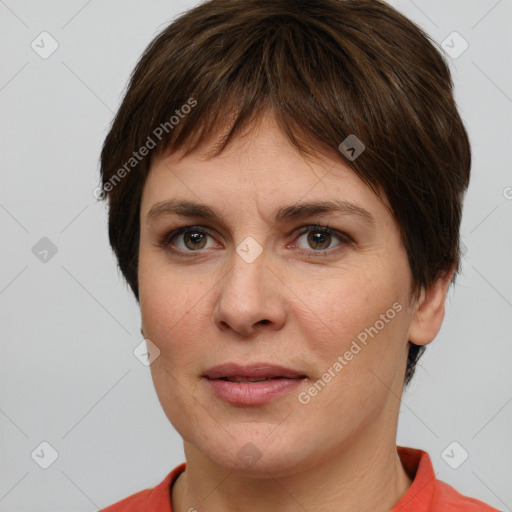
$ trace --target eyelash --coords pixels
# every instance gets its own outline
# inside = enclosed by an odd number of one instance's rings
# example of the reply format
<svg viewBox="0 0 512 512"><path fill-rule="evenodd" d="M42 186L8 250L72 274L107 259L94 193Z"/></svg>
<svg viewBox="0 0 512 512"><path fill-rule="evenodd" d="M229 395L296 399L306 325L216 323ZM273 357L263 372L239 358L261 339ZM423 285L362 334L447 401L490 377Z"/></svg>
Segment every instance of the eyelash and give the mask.
<svg viewBox="0 0 512 512"><path fill-rule="evenodd" d="M300 228L296 232L295 237L297 238L310 232L315 232L326 233L339 239L340 243L333 248L322 250L317 250L297 249L309 257L324 257L340 251L345 247L353 243L353 239L346 234L332 228L327 225L310 225ZM209 236L213 238L208 230L200 226L187 226L169 232L160 237L158 241L159 246L168 250L179 256L186 257L194 257L193 254L202 252L201 248L195 251L190 250L185 253L180 250L172 249L172 240L181 235L191 232L200 233Z"/></svg>

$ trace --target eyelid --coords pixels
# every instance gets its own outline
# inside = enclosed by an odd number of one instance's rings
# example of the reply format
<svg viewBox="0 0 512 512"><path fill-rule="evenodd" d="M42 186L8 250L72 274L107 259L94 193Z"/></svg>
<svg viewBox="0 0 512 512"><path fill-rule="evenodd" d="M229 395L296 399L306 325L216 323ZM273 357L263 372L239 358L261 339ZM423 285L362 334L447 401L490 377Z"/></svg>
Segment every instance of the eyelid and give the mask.
<svg viewBox="0 0 512 512"><path fill-rule="evenodd" d="M293 232L299 236L306 233L312 231L318 231L327 233L333 235L337 236L343 239L350 240L350 237L346 234L334 228L333 228L326 224L318 225L320 224L310 224L297 229Z"/></svg>

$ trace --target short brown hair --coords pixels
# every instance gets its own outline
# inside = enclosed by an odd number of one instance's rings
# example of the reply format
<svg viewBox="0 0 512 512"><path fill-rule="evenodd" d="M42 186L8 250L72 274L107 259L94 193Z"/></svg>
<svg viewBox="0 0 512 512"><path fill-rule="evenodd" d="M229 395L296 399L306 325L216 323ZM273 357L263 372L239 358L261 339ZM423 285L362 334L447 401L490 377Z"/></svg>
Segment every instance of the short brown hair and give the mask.
<svg viewBox="0 0 512 512"><path fill-rule="evenodd" d="M139 214L142 191L154 157L183 147L189 155L223 128L227 128L213 155L220 154L232 139L263 112L269 109L290 141L303 156L318 154L323 147L336 152L377 195L385 194L399 226L412 273L413 295L430 285L454 266L457 274L460 266L459 235L463 196L469 182L471 154L467 133L456 108L450 71L440 51L420 28L382 0L209 0L178 17L149 44L133 72L126 93L104 143L101 155L102 199L109 199L109 238L120 269L138 301ZM364 152L355 160L346 159L337 148L352 133L366 146ZM409 382L424 348L410 343L405 383ZM150 146L150 138L156 147L144 158L137 152Z"/></svg>

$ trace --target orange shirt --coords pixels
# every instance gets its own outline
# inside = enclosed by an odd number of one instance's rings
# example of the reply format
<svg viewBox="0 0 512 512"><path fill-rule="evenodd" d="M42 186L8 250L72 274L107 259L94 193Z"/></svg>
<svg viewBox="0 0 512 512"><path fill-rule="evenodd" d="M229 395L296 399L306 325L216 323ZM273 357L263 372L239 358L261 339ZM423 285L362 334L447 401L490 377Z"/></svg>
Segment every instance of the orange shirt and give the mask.
<svg viewBox="0 0 512 512"><path fill-rule="evenodd" d="M496 509L491 507L480 501L462 495L449 485L435 478L434 470L429 455L424 451L410 448L398 447L398 452L403 465L410 475L415 475L411 486L391 512L500 512ZM186 468L186 464L182 463L170 472L161 483L152 489L147 489L134 494L100 511L101 512L172 512L171 501L171 485Z"/></svg>

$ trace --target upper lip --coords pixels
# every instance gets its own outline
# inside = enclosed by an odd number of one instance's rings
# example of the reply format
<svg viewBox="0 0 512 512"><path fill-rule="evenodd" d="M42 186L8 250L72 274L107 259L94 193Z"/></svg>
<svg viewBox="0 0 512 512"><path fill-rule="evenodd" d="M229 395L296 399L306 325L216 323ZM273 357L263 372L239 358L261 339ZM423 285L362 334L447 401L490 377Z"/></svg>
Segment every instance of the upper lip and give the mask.
<svg viewBox="0 0 512 512"><path fill-rule="evenodd" d="M301 372L285 367L263 362L264 363L253 363L244 365L240 365L235 363L226 363L215 366L204 372L203 376L209 379L230 378L272 378L276 377L293 378L302 378L306 376Z"/></svg>

